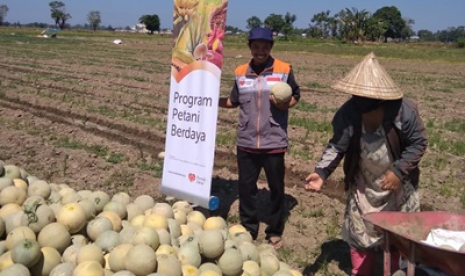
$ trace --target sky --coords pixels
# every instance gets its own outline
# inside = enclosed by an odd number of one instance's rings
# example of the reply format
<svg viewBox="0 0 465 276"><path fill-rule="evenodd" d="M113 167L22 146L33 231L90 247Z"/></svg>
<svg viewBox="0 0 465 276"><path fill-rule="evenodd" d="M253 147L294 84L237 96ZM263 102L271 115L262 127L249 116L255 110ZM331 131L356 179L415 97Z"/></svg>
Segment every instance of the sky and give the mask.
<svg viewBox="0 0 465 276"><path fill-rule="evenodd" d="M312 1L304 0L229 0L228 6L227 25L246 30L246 20L253 16L258 16L263 22L269 14L279 14L284 15L288 12L295 15L297 19L294 23L295 28L308 28L314 14L329 10L331 16L345 8L363 10L373 13L378 9L387 6L395 6L401 11L402 17L414 20L413 31L426 29L434 32L452 27L465 26L465 18L462 13L465 9L465 0L421 0L417 1L399 0L353 0L347 5L347 1L337 0ZM173 0L65 0L61 0L65 4L66 10L73 18L68 22L73 25L87 23L86 17L89 12L95 10L100 11L103 26L121 27L132 26L138 23L139 16L147 14L157 14L160 19L162 29L172 29L173 5ZM52 0L0 0L0 5L5 4L9 9L4 21L13 22L28 23L37 22L54 24L51 18L49 4Z"/></svg>

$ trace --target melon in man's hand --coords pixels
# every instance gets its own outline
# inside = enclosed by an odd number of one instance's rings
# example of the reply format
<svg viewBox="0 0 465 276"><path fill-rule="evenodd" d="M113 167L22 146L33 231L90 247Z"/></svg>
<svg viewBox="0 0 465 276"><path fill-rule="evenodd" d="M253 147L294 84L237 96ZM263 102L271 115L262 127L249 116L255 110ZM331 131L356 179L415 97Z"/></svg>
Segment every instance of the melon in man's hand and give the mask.
<svg viewBox="0 0 465 276"><path fill-rule="evenodd" d="M272 86L270 91L274 98L276 102L280 103L289 102L291 98L292 94L292 89L288 83L281 81L279 82L278 82Z"/></svg>

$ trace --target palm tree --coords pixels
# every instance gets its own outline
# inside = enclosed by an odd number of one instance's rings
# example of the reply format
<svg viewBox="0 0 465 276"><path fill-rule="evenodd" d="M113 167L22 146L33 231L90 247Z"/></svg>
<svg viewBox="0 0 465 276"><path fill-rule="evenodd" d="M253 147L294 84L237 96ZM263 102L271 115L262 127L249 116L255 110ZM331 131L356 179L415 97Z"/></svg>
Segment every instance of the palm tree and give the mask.
<svg viewBox="0 0 465 276"><path fill-rule="evenodd" d="M348 9L350 8L346 8L341 11L338 15L341 25L341 33L348 41L353 42L357 42L365 39L365 33L366 21L370 18L370 13L365 10L360 11L356 8Z"/></svg>
<svg viewBox="0 0 465 276"><path fill-rule="evenodd" d="M319 37L325 37L328 35L329 19L329 15L330 11L328 10L329 11L325 11L315 14L311 20L311 22L315 24L314 28L316 29L316 33L313 35L317 35Z"/></svg>

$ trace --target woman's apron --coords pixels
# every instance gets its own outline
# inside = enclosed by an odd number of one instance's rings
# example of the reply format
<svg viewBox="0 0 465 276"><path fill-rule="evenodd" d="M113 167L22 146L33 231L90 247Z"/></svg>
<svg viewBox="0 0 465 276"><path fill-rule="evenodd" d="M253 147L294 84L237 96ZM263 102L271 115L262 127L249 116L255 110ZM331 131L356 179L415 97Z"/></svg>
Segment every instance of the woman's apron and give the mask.
<svg viewBox="0 0 465 276"><path fill-rule="evenodd" d="M368 133L362 126L362 135L360 141L360 155L359 168L356 178L356 185L350 185L342 230L342 234L344 239L350 246L360 250L377 248L383 244L383 237L376 231L371 223L367 222L362 219L363 215L370 212L391 211L416 212L420 210L419 194L410 182L406 181L393 191L386 191L381 189L382 185L379 180L393 165L393 158L388 149L386 137L384 129L381 127L373 133Z"/></svg>

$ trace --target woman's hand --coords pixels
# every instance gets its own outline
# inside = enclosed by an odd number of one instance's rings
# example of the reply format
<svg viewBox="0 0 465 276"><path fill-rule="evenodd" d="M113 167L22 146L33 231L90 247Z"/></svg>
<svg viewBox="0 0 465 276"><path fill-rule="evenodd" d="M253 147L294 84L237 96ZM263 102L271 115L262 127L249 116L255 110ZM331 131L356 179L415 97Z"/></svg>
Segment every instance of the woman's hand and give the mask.
<svg viewBox="0 0 465 276"><path fill-rule="evenodd" d="M308 190L312 190L319 191L321 188L323 183L323 179L316 173L311 173L313 174L309 174L305 180L306 180L305 189Z"/></svg>
<svg viewBox="0 0 465 276"><path fill-rule="evenodd" d="M400 186L401 182L401 181L391 170L387 170L385 174L380 178L380 183L382 184L381 188L384 190L395 190Z"/></svg>

